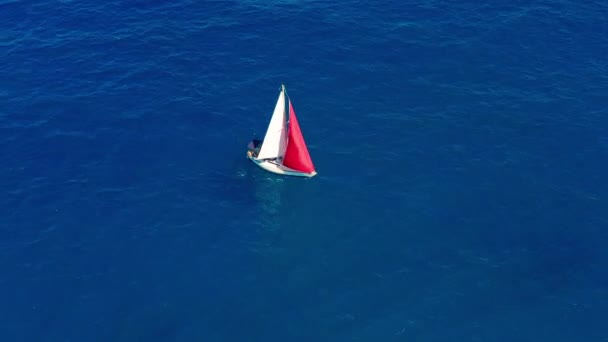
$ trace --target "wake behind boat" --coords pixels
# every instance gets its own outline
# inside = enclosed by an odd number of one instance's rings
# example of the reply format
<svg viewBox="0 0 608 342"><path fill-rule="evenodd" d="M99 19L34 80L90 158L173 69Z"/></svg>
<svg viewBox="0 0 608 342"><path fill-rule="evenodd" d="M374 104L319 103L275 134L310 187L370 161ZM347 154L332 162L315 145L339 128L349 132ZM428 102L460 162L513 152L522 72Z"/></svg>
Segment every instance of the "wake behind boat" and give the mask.
<svg viewBox="0 0 608 342"><path fill-rule="evenodd" d="M282 85L280 93L264 139L260 141L255 139L249 143L248 148L247 157L264 170L278 174L285 175L307 177L314 177L317 173L314 167L294 110L284 85ZM286 103L290 111L288 116L286 112Z"/></svg>

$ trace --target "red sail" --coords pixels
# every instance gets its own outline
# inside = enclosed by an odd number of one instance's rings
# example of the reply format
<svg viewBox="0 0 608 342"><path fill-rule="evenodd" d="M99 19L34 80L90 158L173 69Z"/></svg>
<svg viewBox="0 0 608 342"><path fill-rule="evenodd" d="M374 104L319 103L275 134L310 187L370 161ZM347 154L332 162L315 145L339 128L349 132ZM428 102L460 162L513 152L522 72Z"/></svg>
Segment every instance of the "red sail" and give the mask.
<svg viewBox="0 0 608 342"><path fill-rule="evenodd" d="M311 173L315 171L315 169L306 145L292 105L289 99L289 126L288 141L283 161L283 165L300 172Z"/></svg>

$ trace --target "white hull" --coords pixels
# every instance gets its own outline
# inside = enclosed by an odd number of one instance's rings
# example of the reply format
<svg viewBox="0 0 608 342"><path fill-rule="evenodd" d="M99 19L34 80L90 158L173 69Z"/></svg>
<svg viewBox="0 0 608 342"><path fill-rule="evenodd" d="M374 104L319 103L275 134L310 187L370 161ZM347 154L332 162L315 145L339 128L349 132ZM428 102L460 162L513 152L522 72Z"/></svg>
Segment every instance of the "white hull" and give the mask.
<svg viewBox="0 0 608 342"><path fill-rule="evenodd" d="M257 165L261 168L265 170L276 174L292 176L305 177L309 178L314 176L318 173L314 171L311 173L306 173L291 169L285 166L279 164L270 160L263 160L253 157L248 154L247 157L251 160Z"/></svg>

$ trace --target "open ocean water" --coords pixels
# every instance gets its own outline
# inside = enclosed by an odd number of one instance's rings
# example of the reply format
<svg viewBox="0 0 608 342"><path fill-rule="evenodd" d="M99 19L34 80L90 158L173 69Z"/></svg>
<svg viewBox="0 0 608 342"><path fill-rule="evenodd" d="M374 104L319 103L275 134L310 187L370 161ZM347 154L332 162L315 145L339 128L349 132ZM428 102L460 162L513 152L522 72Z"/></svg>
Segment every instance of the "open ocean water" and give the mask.
<svg viewBox="0 0 608 342"><path fill-rule="evenodd" d="M608 341L608 3L604 1L549 0L539 1L354 1L338 0L144 1L0 0L0 341ZM285 178L266 173L245 158L247 144L254 134L263 137L282 83L286 84L319 176L309 179Z"/></svg>

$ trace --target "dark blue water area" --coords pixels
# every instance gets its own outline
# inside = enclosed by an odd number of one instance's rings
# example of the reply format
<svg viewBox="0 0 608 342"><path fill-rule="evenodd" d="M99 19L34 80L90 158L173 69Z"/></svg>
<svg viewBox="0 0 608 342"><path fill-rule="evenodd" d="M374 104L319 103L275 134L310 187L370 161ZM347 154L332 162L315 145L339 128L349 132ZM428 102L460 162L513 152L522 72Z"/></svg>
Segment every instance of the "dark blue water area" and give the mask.
<svg viewBox="0 0 608 342"><path fill-rule="evenodd" d="M501 1L488 3L465 1L174 1L0 1L0 340L5 341L607 341L608 281L608 4L600 1ZM244 158L249 139L264 136L282 82L286 85L319 175L310 179L285 178L265 172Z"/></svg>

